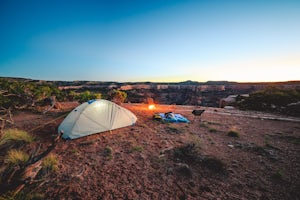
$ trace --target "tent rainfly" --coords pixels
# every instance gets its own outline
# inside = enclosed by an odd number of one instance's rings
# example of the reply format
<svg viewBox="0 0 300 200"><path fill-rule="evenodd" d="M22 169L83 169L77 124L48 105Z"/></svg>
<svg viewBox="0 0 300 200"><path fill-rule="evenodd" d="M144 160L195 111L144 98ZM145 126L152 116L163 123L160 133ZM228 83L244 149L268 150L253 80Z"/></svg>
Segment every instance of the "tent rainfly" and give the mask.
<svg viewBox="0 0 300 200"><path fill-rule="evenodd" d="M116 129L132 125L136 122L137 118L132 112L110 101L101 99L97 99L95 100L91 100L80 105L70 112L66 118L63 121L58 128L58 133L61 134L64 139L74 139L92 134Z"/></svg>

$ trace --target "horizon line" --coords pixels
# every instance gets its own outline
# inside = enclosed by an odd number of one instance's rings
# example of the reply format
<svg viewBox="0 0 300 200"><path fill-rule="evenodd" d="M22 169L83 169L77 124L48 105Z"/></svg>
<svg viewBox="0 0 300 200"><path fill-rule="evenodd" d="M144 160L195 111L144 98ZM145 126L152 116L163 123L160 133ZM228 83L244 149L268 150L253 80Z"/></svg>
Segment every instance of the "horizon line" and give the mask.
<svg viewBox="0 0 300 200"><path fill-rule="evenodd" d="M0 76L1 80L3 77L3 79L7 78L8 79L22 79L36 81L42 81L57 82L61 81L62 82L104 82L123 83L177 83L192 82L201 83L218 82L237 83L241 83L245 84L250 83L281 83L296 82L300 82L300 80L294 80L276 81L240 81L222 80L216 80L198 81L193 80L177 81L168 81L164 82L158 81L118 81L111 81L91 80L53 80L29 78L21 77L4 77Z"/></svg>

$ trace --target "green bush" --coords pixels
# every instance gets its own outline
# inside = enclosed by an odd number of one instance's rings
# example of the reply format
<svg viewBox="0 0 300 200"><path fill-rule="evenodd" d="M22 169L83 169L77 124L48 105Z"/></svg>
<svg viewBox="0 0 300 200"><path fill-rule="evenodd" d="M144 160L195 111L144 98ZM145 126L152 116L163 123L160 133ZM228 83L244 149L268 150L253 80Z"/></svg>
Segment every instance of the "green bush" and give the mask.
<svg viewBox="0 0 300 200"><path fill-rule="evenodd" d="M125 102L125 101L127 97L127 93L123 91L117 90L113 90L109 92L109 99L114 102L118 104Z"/></svg>
<svg viewBox="0 0 300 200"><path fill-rule="evenodd" d="M79 93L79 94L75 96L75 99L79 101L80 103L95 99L100 99L102 97L101 93L92 93L89 91L83 91L85 92Z"/></svg>
<svg viewBox="0 0 300 200"><path fill-rule="evenodd" d="M281 112L283 108L292 103L299 102L300 100L300 92L299 90L291 89L282 89L275 87L267 87L266 89L252 93L248 96L250 97L242 100L237 103L237 104L240 109L250 110L267 111L277 111Z"/></svg>
<svg viewBox="0 0 300 200"><path fill-rule="evenodd" d="M0 86L2 93L1 91L0 98L0 105L5 108L9 108L16 109L25 108L33 106L37 102L42 100L47 97L53 96L57 96L59 100L63 94L62 93L56 86L46 83L29 82L18 80L11 80L3 78L1 79L0 77Z"/></svg>

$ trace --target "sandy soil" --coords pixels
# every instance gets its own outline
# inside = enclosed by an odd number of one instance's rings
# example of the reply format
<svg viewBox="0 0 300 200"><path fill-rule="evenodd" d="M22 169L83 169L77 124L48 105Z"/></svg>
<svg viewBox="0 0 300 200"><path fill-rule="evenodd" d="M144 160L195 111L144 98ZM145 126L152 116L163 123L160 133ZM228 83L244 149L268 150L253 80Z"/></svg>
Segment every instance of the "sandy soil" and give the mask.
<svg viewBox="0 0 300 200"><path fill-rule="evenodd" d="M123 105L137 115L138 119L136 125L108 132L96 134L70 141L59 141L53 152L58 156L59 168L57 172L44 173L36 177L37 181L25 187L23 191L31 193L39 193L44 195L45 199L209 199L300 199L300 119L266 114L266 113L238 111L215 108L200 108L206 110L201 117L194 118L191 111L197 107L187 106L157 106L156 110L150 111L142 104L125 104ZM39 139L36 143L42 143L44 148L48 146L56 135L56 131L59 124L63 119L54 120L62 114L58 111L51 111L45 115L29 113L19 113L14 116L17 127L28 130ZM154 112L169 112L179 113L191 120L191 123L172 124L159 122L152 119ZM231 137L227 135L230 130L238 131L239 137Z"/></svg>

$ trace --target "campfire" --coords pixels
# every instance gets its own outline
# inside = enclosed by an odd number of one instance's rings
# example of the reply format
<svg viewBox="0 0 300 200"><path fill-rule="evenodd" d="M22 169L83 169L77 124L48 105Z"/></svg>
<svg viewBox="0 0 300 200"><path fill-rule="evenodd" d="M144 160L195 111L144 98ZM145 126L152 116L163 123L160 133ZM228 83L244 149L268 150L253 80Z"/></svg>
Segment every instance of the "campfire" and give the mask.
<svg viewBox="0 0 300 200"><path fill-rule="evenodd" d="M149 110L154 110L156 108L154 104L149 104L148 107Z"/></svg>

